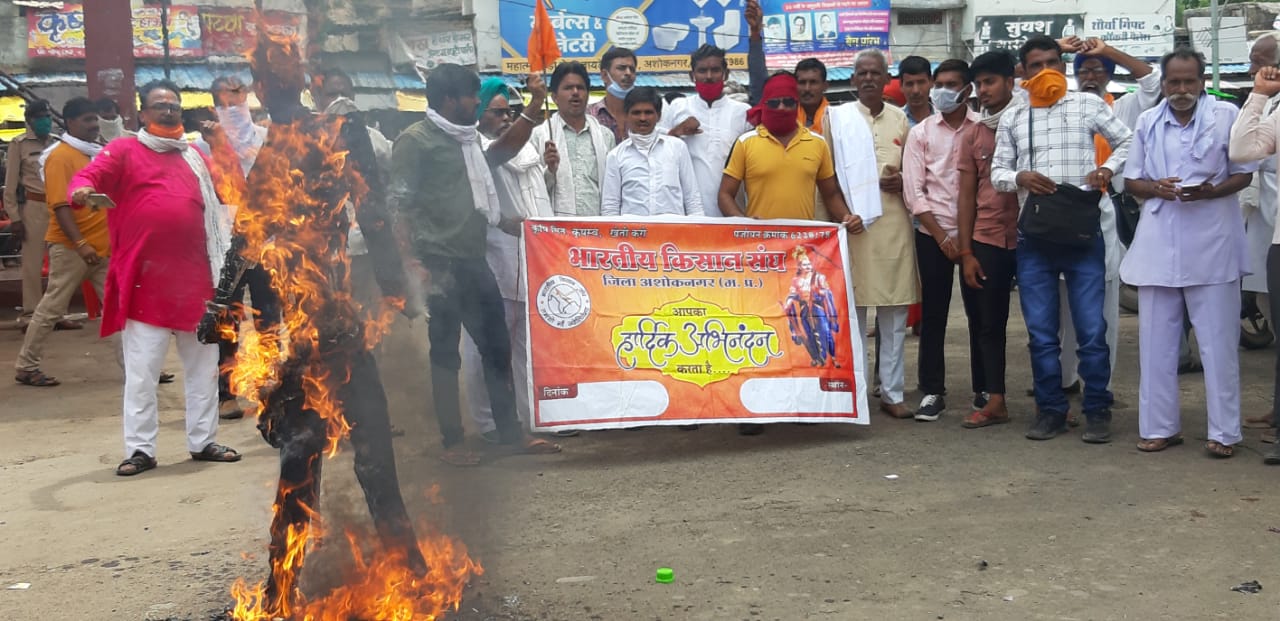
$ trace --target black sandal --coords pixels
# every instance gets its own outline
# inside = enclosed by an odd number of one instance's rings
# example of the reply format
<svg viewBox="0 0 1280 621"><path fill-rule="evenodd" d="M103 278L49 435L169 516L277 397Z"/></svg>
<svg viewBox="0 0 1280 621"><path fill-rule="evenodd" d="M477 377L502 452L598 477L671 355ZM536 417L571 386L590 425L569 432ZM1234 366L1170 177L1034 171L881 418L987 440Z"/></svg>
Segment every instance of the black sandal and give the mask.
<svg viewBox="0 0 1280 621"><path fill-rule="evenodd" d="M52 387L60 385L60 381L53 377L45 375L39 369L26 371L18 371L15 376L15 381L24 385L36 387Z"/></svg>
<svg viewBox="0 0 1280 621"><path fill-rule="evenodd" d="M175 374L162 371L159 376L158 381L159 384L169 384L175 382Z"/></svg>
<svg viewBox="0 0 1280 621"><path fill-rule="evenodd" d="M190 454L193 460L199 461L222 462L238 462L242 457L238 452L231 448L226 446L214 443L210 443L200 452L191 452Z"/></svg>
<svg viewBox="0 0 1280 621"><path fill-rule="evenodd" d="M153 458L140 451L136 451L133 455L119 464L116 470L117 476L133 476L157 467L157 461Z"/></svg>

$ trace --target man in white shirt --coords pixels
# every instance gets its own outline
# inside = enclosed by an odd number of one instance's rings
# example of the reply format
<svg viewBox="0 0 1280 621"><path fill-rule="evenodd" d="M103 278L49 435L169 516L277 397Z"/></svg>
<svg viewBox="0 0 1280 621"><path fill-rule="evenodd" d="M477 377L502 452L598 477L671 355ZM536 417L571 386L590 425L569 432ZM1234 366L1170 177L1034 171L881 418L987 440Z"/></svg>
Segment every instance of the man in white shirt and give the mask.
<svg viewBox="0 0 1280 621"><path fill-rule="evenodd" d="M533 130L531 140L543 150L544 162L547 168L546 182L556 216L591 217L600 215L600 187L606 155L615 145L614 135L587 112L589 75L585 66L576 62L566 62L557 66L551 77L551 91L558 110L550 119Z"/></svg>
<svg viewBox="0 0 1280 621"><path fill-rule="evenodd" d="M724 86L729 73L724 49L706 44L691 54L691 76L698 94L673 101L659 122L658 130L672 137L679 137L688 148L704 214L708 216L722 217L717 199L725 163L738 137L752 129L746 118L750 105L724 97Z"/></svg>
<svg viewBox="0 0 1280 621"><path fill-rule="evenodd" d="M662 99L656 89L641 86L627 94L623 106L629 137L609 153L606 162L602 193L601 216L638 215L678 215L701 216L704 212L688 149L679 139L655 132L656 124L661 115Z"/></svg>

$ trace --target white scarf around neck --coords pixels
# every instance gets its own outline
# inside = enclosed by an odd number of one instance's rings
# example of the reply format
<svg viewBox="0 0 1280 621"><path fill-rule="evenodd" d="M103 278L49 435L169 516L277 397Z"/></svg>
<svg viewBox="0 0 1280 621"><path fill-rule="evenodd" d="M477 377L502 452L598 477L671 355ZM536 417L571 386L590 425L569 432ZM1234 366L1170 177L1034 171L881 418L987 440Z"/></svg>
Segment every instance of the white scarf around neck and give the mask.
<svg viewBox="0 0 1280 621"><path fill-rule="evenodd" d="M231 245L232 221L229 209L222 205L216 193L212 177L199 152L184 140L164 138L152 135L142 128L137 135L139 142L148 148L158 153L180 152L184 160L198 180L204 205L204 228L206 236L206 250L210 265L213 284L218 284L226 255Z"/></svg>
<svg viewBox="0 0 1280 621"><path fill-rule="evenodd" d="M429 120L458 143L462 150L476 209L483 215L491 226L496 226L501 220L500 206L495 185L483 151L479 143L477 125L459 125L452 123L435 111L429 108L426 113Z"/></svg>
<svg viewBox="0 0 1280 621"><path fill-rule="evenodd" d="M104 146L94 143L87 142L77 138L69 133L66 133L54 139L42 152L39 158L39 171L42 182L45 178L45 166L49 157L58 146L61 141L74 148L81 153L92 160L101 152Z"/></svg>
<svg viewBox="0 0 1280 621"><path fill-rule="evenodd" d="M849 210L861 218L864 226L869 228L883 213L879 183L880 176L873 133L857 104L846 104L829 108L826 120L827 126L833 138L834 161L837 179Z"/></svg>
<svg viewBox="0 0 1280 621"><path fill-rule="evenodd" d="M629 138L634 146L642 152L648 154L653 147L657 144L659 135L657 131L653 131L648 134L640 134L628 132Z"/></svg>
<svg viewBox="0 0 1280 621"><path fill-rule="evenodd" d="M1016 101L1012 99L999 112L991 113L986 109L982 110L980 122L988 128L994 130L998 129L999 122L1002 117L1009 109L1015 105Z"/></svg>

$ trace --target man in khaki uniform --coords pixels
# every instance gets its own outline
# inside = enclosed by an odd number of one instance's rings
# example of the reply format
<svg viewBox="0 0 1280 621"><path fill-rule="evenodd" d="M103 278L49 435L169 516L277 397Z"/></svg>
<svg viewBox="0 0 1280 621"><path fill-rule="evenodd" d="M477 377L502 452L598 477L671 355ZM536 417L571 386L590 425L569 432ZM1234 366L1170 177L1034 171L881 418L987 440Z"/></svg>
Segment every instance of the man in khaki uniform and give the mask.
<svg viewBox="0 0 1280 621"><path fill-rule="evenodd" d="M911 218L903 201L901 172L903 148L909 129L905 112L884 102L883 92L888 80L887 62L879 51L867 50L858 55L852 80L859 100L855 103L871 130L876 152L876 165L880 172L882 215L865 233L848 237L859 326L863 327L860 336L865 340L868 308L874 308L880 344L877 354L878 382L881 392L881 411L896 418L910 418L913 413L904 405L906 324L908 307L921 299Z"/></svg>
<svg viewBox="0 0 1280 621"><path fill-rule="evenodd" d="M45 246L44 241L50 220L50 213L47 206L44 183L40 171L40 155L52 142L52 109L48 101L38 100L28 104L24 113L27 131L9 144L3 197L6 210L12 221L11 232L23 241L21 257L22 263L22 313L18 320L20 326L26 326L43 294L42 271ZM19 202L19 187L23 190L24 200Z"/></svg>

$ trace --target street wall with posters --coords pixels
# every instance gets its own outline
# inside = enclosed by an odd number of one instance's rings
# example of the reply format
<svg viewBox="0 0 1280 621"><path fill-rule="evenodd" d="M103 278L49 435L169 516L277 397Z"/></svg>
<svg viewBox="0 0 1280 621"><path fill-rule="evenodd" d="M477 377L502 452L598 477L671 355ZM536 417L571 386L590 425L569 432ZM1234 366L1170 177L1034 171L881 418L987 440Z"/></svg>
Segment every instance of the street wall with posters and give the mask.
<svg viewBox="0 0 1280 621"><path fill-rule="evenodd" d="M548 13L556 32L563 59L583 62L591 72L598 72L598 58L611 46L627 47L636 51L640 72L688 72L690 54L704 43L712 43L727 50L730 68L745 70L748 32L744 16L745 0L546 0ZM535 0L498 0L504 74L524 74L528 72L527 43L532 28Z"/></svg>
<svg viewBox="0 0 1280 621"><path fill-rule="evenodd" d="M82 5L77 4L65 4L62 9L28 10L28 57L33 58L83 58L85 53ZM193 6L170 6L168 17L170 56L174 58L199 58L204 56L199 9ZM164 54L159 7L134 7L132 11L133 35L135 58L160 58Z"/></svg>
<svg viewBox="0 0 1280 621"><path fill-rule="evenodd" d="M524 227L532 423L536 430L610 428L716 422L868 422L858 328L849 311L854 307L844 230L833 224L786 220L655 218L549 218L528 220Z"/></svg>
<svg viewBox="0 0 1280 621"><path fill-rule="evenodd" d="M204 51L209 58L220 57L245 60L256 47L258 23L253 9L222 7L203 7L200 12ZM305 49L305 31L303 27L303 15L279 11L263 11L260 17L270 34L298 39Z"/></svg>
<svg viewBox="0 0 1280 621"><path fill-rule="evenodd" d="M791 69L803 58L816 57L829 66L851 66L857 53L870 48L889 51L890 0L819 0L815 1L763 0L761 4L764 15L764 45L768 67Z"/></svg>

